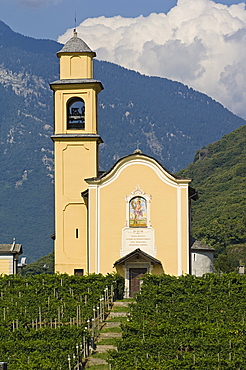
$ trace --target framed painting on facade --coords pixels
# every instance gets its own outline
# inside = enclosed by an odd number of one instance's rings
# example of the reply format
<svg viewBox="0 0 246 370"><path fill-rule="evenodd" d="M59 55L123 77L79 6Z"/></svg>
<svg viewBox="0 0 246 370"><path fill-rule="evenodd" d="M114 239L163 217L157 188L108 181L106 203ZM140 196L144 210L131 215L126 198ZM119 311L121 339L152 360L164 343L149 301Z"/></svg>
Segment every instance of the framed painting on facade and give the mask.
<svg viewBox="0 0 246 370"><path fill-rule="evenodd" d="M147 203L145 198L137 196L137 197L132 198L129 203L129 226L132 227L147 227Z"/></svg>

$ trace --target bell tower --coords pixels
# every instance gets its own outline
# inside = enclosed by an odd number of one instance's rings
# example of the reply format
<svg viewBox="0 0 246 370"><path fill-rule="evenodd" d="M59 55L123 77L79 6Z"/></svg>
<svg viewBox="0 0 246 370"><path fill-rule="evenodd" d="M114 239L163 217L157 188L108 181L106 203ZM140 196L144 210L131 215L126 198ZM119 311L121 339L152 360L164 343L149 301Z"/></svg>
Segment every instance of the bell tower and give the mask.
<svg viewBox="0 0 246 370"><path fill-rule="evenodd" d="M54 145L55 171L55 271L60 273L81 274L89 272L87 265L87 230L88 226L87 203L86 193L88 186L84 179L98 176L98 146L102 141L98 134L97 121L97 95L103 88L101 82L93 79L93 59L96 55L83 40L78 37L75 31L74 35L57 54L60 61L60 79L50 84L50 86L54 93L54 134L52 138Z"/></svg>

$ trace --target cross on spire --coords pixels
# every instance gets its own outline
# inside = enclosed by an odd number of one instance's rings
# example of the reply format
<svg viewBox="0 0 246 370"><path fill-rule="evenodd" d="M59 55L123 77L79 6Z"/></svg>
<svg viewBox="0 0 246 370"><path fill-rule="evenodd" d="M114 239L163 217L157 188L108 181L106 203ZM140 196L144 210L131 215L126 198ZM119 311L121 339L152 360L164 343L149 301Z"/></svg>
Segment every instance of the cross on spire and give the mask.
<svg viewBox="0 0 246 370"><path fill-rule="evenodd" d="M138 139L136 143L134 143L136 146L137 147L135 151L133 152L136 153L142 153L142 152L139 148L139 147L141 143L140 143Z"/></svg>
<svg viewBox="0 0 246 370"><path fill-rule="evenodd" d="M140 143L138 139L136 143L135 143L137 147L136 149L139 150L139 147L141 143Z"/></svg>
<svg viewBox="0 0 246 370"><path fill-rule="evenodd" d="M75 15L74 22L75 20L74 33L74 37L77 37L77 32L76 28L77 24L76 13L75 11Z"/></svg>

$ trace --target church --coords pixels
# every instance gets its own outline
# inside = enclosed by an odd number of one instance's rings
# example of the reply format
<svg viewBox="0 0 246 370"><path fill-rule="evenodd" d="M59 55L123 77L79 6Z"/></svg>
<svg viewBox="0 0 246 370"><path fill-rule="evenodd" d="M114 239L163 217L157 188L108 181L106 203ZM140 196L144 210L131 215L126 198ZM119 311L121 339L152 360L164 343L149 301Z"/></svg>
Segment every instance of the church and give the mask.
<svg viewBox="0 0 246 370"><path fill-rule="evenodd" d="M98 156L99 146L103 141L98 132L98 95L103 88L102 82L93 79L93 59L96 55L74 30L74 35L57 54L60 61L60 79L50 84L54 94L54 132L52 139L54 143L55 175L55 272L73 275L80 275L92 273L108 274L114 271L125 277L126 297L131 296L140 288L140 278L144 273L159 274L165 273L177 276L192 273L196 275L196 271L192 265L196 264L200 274L213 271L213 249L195 242L191 237L190 204L198 198L197 191L190 186L191 179L178 177L171 173L155 159L142 153L139 149L120 159L106 172L99 171ZM205 270L200 267L205 265Z"/></svg>

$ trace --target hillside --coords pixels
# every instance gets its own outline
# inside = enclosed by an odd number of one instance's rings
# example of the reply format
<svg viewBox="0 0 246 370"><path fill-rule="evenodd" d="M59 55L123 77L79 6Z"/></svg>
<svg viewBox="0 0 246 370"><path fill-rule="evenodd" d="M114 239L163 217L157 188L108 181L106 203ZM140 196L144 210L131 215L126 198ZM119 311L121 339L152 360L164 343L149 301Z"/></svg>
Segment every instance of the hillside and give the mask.
<svg viewBox="0 0 246 370"><path fill-rule="evenodd" d="M235 253L238 248L242 251L237 256L242 258L242 263L246 263L246 231L245 227L246 221L246 192L245 188L246 176L246 125L225 136L220 140L196 152L195 161L184 170L179 172L180 175L190 177L194 179L192 185L199 190L199 200L192 203L193 234L199 239L214 247L218 253L225 252L233 248Z"/></svg>
<svg viewBox="0 0 246 370"><path fill-rule="evenodd" d="M52 251L53 243L49 236L54 233L53 206L53 144L50 138L53 132L53 96L48 84L58 78L59 63L56 53L61 47L57 42L46 40L36 40L16 33L0 21L0 164L2 171L0 193L1 198L0 217L0 234L2 243L11 243L13 236L22 244L29 263ZM106 170L120 157L134 151L140 141L140 149L146 154L153 156L173 172L185 167L192 161L196 149L220 139L223 135L245 124L244 120L234 115L212 99L179 83L161 78L143 76L136 72L127 70L114 64L95 60L95 77L103 82L105 89L99 94L99 131L104 141L100 149L100 168Z"/></svg>
<svg viewBox="0 0 246 370"><path fill-rule="evenodd" d="M42 273L49 274L54 274L54 252L42 257L36 261L31 263L30 263L22 269L21 274L24 276L42 274Z"/></svg>

